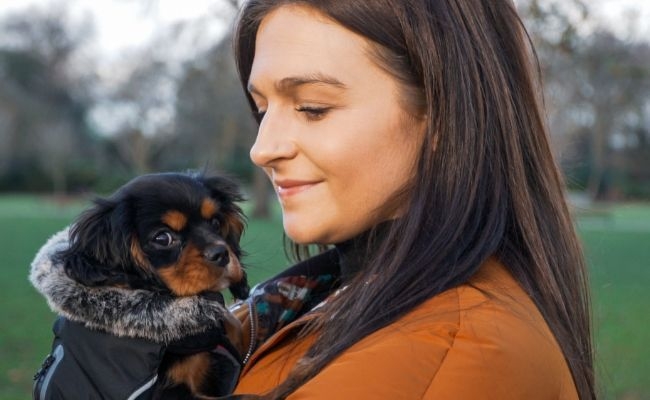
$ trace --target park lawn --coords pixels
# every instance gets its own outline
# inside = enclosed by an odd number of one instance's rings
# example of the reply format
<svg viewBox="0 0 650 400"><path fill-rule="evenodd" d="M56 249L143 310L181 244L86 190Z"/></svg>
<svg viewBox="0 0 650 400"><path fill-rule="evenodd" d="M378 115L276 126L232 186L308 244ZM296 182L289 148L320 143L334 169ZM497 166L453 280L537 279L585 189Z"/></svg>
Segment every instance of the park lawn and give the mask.
<svg viewBox="0 0 650 400"><path fill-rule="evenodd" d="M633 400L650 399L650 346L650 290L650 215L646 220L646 231L624 231L621 227L613 228L609 231L581 230L588 263L590 265L595 339L597 359L596 364L597 377L604 399L620 399Z"/></svg>
<svg viewBox="0 0 650 400"><path fill-rule="evenodd" d="M33 197L12 196L0 198L0 240L3 256L2 266L3 277L0 281L0 400L20 400L31 398L32 377L49 351L52 339L51 325L55 317L50 311L45 301L32 287L28 280L29 265L39 247L53 234L68 225L85 204L77 202L50 201ZM248 254L244 260L248 270L250 282L255 283L286 267L281 224L278 220L266 221L249 221L246 233L242 240L242 244Z"/></svg>
<svg viewBox="0 0 650 400"><path fill-rule="evenodd" d="M607 216L589 216L580 221L579 227L591 272L596 337L598 378L604 399L650 399L650 369L647 362L650 357L647 310L650 303L650 267L650 206L615 207ZM30 398L32 377L49 350L51 339L51 326L54 316L49 310L43 298L32 288L27 279L29 264L38 248L48 237L68 224L83 207L83 202L52 201L35 197L7 196L0 198L0 241L4 256L2 264L3 277L0 281L0 400L19 400ZM257 282L277 272L286 265L282 244L281 224L277 218L270 221L250 220L242 244L248 255L245 259L251 282Z"/></svg>

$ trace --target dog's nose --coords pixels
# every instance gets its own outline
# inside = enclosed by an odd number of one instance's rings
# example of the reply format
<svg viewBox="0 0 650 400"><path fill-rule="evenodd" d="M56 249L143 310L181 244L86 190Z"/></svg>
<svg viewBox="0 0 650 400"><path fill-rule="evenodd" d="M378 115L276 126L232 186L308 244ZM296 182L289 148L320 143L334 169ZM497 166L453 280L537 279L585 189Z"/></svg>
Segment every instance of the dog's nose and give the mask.
<svg viewBox="0 0 650 400"><path fill-rule="evenodd" d="M229 261L229 256L228 249L223 245L217 245L211 246L205 249L204 254L205 259L214 263L221 267L225 267Z"/></svg>

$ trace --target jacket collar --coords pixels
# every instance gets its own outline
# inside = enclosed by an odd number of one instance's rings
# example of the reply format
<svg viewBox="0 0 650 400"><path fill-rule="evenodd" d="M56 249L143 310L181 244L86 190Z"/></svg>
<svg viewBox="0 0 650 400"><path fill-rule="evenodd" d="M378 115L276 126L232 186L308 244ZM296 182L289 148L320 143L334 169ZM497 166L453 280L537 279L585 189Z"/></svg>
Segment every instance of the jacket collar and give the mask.
<svg viewBox="0 0 650 400"><path fill-rule="evenodd" d="M219 301L200 296L174 297L169 294L141 289L129 289L117 287L93 287L85 286L73 280L66 274L63 266L56 259L55 254L69 247L69 235L67 227L49 239L36 255L32 263L29 279L32 284L45 298L52 311L73 321L82 323L88 328L101 330L115 335L147 339L160 343L167 343L191 335L198 334L221 324L221 316L228 311Z"/></svg>

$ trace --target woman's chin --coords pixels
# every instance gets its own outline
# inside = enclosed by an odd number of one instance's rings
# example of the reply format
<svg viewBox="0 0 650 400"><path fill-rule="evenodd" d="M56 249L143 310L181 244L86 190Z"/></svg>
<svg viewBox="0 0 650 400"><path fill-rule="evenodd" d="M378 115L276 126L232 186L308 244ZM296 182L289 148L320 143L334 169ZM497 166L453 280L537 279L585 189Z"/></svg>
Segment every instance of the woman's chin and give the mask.
<svg viewBox="0 0 650 400"><path fill-rule="evenodd" d="M298 229L294 227L285 225L284 230L287 237L297 244L304 245L313 244L318 242L315 239L317 236L303 229Z"/></svg>
<svg viewBox="0 0 650 400"><path fill-rule="evenodd" d="M283 221L284 230L287 237L291 239L295 243L303 245L314 244L323 244L334 243L328 241L327 229L319 229L319 224L314 221L308 221L304 219L285 217Z"/></svg>

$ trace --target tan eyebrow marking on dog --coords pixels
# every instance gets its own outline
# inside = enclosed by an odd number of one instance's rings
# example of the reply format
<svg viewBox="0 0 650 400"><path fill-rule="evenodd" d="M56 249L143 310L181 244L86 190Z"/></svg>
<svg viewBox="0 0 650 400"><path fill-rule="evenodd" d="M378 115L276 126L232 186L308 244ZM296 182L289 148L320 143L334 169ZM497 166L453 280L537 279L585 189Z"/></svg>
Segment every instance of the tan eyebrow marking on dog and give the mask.
<svg viewBox="0 0 650 400"><path fill-rule="evenodd" d="M213 200L209 198L205 198L202 203L201 208L201 216L205 219L209 219L213 217L216 213L218 209L218 208L217 204Z"/></svg>
<svg viewBox="0 0 650 400"><path fill-rule="evenodd" d="M165 213L162 218L162 222L164 223L176 231L180 231L186 226L187 222L187 216L181 212L176 210L172 210Z"/></svg>

